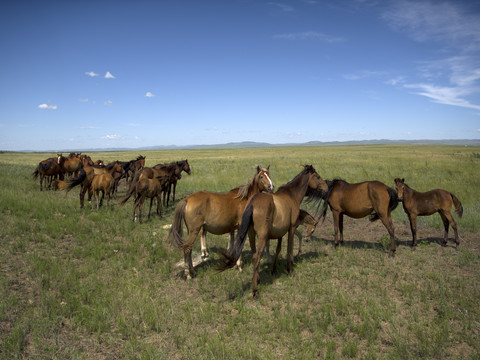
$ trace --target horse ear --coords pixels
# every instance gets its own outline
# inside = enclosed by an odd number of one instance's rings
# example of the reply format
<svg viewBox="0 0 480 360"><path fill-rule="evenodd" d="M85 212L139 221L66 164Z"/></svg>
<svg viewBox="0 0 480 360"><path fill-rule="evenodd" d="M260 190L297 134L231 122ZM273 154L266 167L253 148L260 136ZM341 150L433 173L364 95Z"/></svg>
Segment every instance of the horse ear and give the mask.
<svg viewBox="0 0 480 360"><path fill-rule="evenodd" d="M269 164L266 169L269 170L270 166L270 164Z"/></svg>
<svg viewBox="0 0 480 360"><path fill-rule="evenodd" d="M404 179L403 177L401 180L401 181L403 184L405 180Z"/></svg>
<svg viewBox="0 0 480 360"><path fill-rule="evenodd" d="M261 169L260 165L257 165L256 167L256 171L258 174L261 170Z"/></svg>

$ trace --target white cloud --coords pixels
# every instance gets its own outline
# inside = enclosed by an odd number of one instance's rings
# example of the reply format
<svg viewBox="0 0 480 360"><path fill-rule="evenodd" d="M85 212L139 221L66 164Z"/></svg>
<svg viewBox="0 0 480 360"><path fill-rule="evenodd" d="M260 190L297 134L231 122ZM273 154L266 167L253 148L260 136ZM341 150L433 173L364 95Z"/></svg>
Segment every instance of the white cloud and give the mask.
<svg viewBox="0 0 480 360"><path fill-rule="evenodd" d="M145 97L152 98L156 96L152 93L148 91L145 95Z"/></svg>
<svg viewBox="0 0 480 360"><path fill-rule="evenodd" d="M294 10L295 9L291 6L286 4L280 3L271 2L267 4L277 7L280 9L285 12L293 12Z"/></svg>
<svg viewBox="0 0 480 360"><path fill-rule="evenodd" d="M39 109L50 110L57 110L58 106L56 105L41 104L39 105L38 106Z"/></svg>
<svg viewBox="0 0 480 360"><path fill-rule="evenodd" d="M104 77L106 79L115 79L115 75L114 77L109 71L107 71Z"/></svg>
<svg viewBox="0 0 480 360"><path fill-rule="evenodd" d="M108 100L104 102L104 105L107 106L112 106L113 104L114 103L110 100Z"/></svg>
<svg viewBox="0 0 480 360"><path fill-rule="evenodd" d="M91 77L95 77L100 75L92 71L89 72L85 72L86 75Z"/></svg>
<svg viewBox="0 0 480 360"><path fill-rule="evenodd" d="M334 43L346 41L342 38L314 31L306 31L304 32L294 33L290 33L274 35L274 38L279 39L290 40L294 41L295 40L315 40L320 41L326 43Z"/></svg>
<svg viewBox="0 0 480 360"><path fill-rule="evenodd" d="M124 138L120 135L116 134L112 134L110 135L106 135L100 138L103 138L101 139L112 140L120 140Z"/></svg>
<svg viewBox="0 0 480 360"><path fill-rule="evenodd" d="M79 99L79 102L85 103L83 102L88 102L88 99Z"/></svg>

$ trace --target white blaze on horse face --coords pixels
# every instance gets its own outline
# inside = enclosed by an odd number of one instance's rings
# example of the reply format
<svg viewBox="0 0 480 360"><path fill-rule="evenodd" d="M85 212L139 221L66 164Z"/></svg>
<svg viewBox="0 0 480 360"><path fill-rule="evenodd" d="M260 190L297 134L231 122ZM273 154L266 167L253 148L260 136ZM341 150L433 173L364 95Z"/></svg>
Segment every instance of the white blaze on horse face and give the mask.
<svg viewBox="0 0 480 360"><path fill-rule="evenodd" d="M274 187L272 182L268 174L269 173L264 172L264 174L269 182L270 184L270 190L271 188L272 192Z"/></svg>

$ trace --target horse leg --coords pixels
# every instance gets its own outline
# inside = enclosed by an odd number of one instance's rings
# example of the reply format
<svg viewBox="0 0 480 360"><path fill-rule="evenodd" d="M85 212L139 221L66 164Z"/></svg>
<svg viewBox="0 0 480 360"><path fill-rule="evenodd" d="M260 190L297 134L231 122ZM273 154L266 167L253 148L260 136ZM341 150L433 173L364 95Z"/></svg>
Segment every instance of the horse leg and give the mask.
<svg viewBox="0 0 480 360"><path fill-rule="evenodd" d="M339 215L339 221L338 225L340 234L340 244L343 245L344 240L343 231L343 227L344 215L345 214L341 213Z"/></svg>
<svg viewBox="0 0 480 360"><path fill-rule="evenodd" d="M149 208L148 217L146 218L150 219L151 211L153 203L154 197L150 198L150 204Z"/></svg>
<svg viewBox="0 0 480 360"><path fill-rule="evenodd" d="M303 237L301 233L298 229L295 229L295 230L294 234L298 237L299 241L299 247L298 251L297 256L301 256L300 255L302 252L302 237Z"/></svg>
<svg viewBox="0 0 480 360"><path fill-rule="evenodd" d="M416 215L410 214L408 214L412 236L412 250L414 250L417 245L417 241L416 222Z"/></svg>
<svg viewBox="0 0 480 360"><path fill-rule="evenodd" d="M206 236L207 232L203 226L202 225L200 237L201 241L201 256L202 260L206 260L209 256L209 255L206 244ZM230 242L229 245L230 247Z"/></svg>
<svg viewBox="0 0 480 360"><path fill-rule="evenodd" d="M394 232L394 228L393 223L390 216L384 215L380 215L382 216L379 216L382 222L386 228L390 236L391 242L391 248L389 253L389 257L394 257L396 249L396 246Z"/></svg>
<svg viewBox="0 0 480 360"><path fill-rule="evenodd" d="M279 240L278 238L277 244L275 256L272 267L272 274L274 274L277 272L277 268L276 268L279 255L281 251L282 238L280 238ZM267 240L267 243L271 242L269 241L271 240Z"/></svg>
<svg viewBox="0 0 480 360"><path fill-rule="evenodd" d="M192 255L192 249L198 233L201 229L199 226L191 231L190 230L186 241L183 246L184 252L184 273L187 280L188 280L196 276L196 272L193 266Z"/></svg>
<svg viewBox="0 0 480 360"><path fill-rule="evenodd" d="M294 235L295 227L291 227L288 233L287 252L287 271L290 276L293 272L293 253Z"/></svg>
<svg viewBox="0 0 480 360"><path fill-rule="evenodd" d="M274 259L270 253L269 244L270 246L270 239L267 239L266 242L264 252L267 258L267 263L272 264L273 264Z"/></svg>
<svg viewBox="0 0 480 360"><path fill-rule="evenodd" d="M235 232L236 231L232 230L229 235L229 241L227 250L228 250L229 253L232 248L233 250L235 238ZM239 271L242 272L243 270L243 265L242 256L241 253L236 263L236 265Z"/></svg>
<svg viewBox="0 0 480 360"><path fill-rule="evenodd" d="M105 190L101 189L103 190L100 190L102 194L102 195L100 199L99 203L97 203L97 209L98 209L102 206L105 195ZM98 200L98 196L97 194L97 198Z"/></svg>
<svg viewBox="0 0 480 360"><path fill-rule="evenodd" d="M162 214L162 208L161 199L161 195L160 193L156 195L157 205L157 211L156 209L157 215L159 215L161 218Z"/></svg>
<svg viewBox="0 0 480 360"><path fill-rule="evenodd" d="M266 243L267 237L265 236L260 236L259 234L258 239L258 246L252 258L253 271L252 284L252 290L253 296L254 298L258 298L258 291L257 287L260 282L259 267L261 257Z"/></svg>
<svg viewBox="0 0 480 360"><path fill-rule="evenodd" d="M460 243L460 239L458 234L457 225L453 217L450 212L443 212L443 217L441 212L440 214L444 223L445 231L444 240L444 244L446 245L448 234L448 225L450 224L454 230L456 246L457 250ZM444 219L445 216L445 221Z"/></svg>
<svg viewBox="0 0 480 360"><path fill-rule="evenodd" d="M338 211L334 211L332 208L332 213L334 225L334 231L335 235L334 246L337 247L339 243L338 238L339 224L340 214Z"/></svg>

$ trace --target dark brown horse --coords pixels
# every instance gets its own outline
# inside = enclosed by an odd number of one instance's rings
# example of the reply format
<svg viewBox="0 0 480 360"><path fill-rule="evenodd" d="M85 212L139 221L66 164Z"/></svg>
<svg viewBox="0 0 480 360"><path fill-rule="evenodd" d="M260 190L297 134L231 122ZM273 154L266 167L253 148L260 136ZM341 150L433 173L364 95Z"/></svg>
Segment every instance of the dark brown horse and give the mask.
<svg viewBox="0 0 480 360"><path fill-rule="evenodd" d="M192 261L192 249L197 237L198 233L201 232L201 249L203 258L209 257L206 247L206 232L218 235L230 233L229 249L233 242L234 236L234 231L238 228L242 214L249 199L255 194L265 191L273 192L274 187L269 174L269 169L257 166L256 172L250 181L245 185L239 186L231 190L227 193L217 193L204 191L200 191L193 194L180 201L175 210L173 224L169 236L172 242L178 247L183 248L184 254L184 272L187 279L196 275ZM183 223L185 223L188 232L188 236L185 243L183 239ZM240 261L237 265L241 266Z"/></svg>
<svg viewBox="0 0 480 360"><path fill-rule="evenodd" d="M335 237L334 247L343 242L343 219L344 215L357 219L370 215L370 221L381 220L390 235L391 245L389 256L393 258L396 248L393 223L391 217L391 212L398 206L398 197L395 190L378 181L368 181L351 184L339 178L329 182L329 188L325 197L325 202L323 210L322 217L325 218L328 204L332 212L334 225ZM340 231L340 240L338 235Z"/></svg>
<svg viewBox="0 0 480 360"><path fill-rule="evenodd" d="M150 205L148 214L148 218L150 218L153 201L155 199L157 199L157 214L161 215L161 195L164 188L168 183L168 178L165 176L159 176L152 179L148 178L141 179L137 182L136 187L137 198L134 204L133 216L133 220L135 223L137 216L137 209L138 211L138 218L140 223L142 223L142 210L143 204L146 198L150 198Z"/></svg>
<svg viewBox="0 0 480 360"><path fill-rule="evenodd" d="M177 181L181 179L181 174L183 170L189 175L191 174L191 170L189 165L188 160L181 160L183 161L178 161L166 164L157 164L152 168L156 170L163 171L165 175L170 175L170 185L167 192L166 197L166 201L164 195L164 205L168 205L170 199L170 195L173 189L172 201L175 201L175 197Z"/></svg>
<svg viewBox="0 0 480 360"><path fill-rule="evenodd" d="M48 158L48 159L41 161L38 165L36 169L32 174L32 178L36 180L40 176L40 190L43 191L43 184L44 180L49 182L45 186L45 188L49 188L52 184L52 180L54 180L58 177L60 180L64 180L64 174L61 169L60 165L58 165L56 158Z"/></svg>
<svg viewBox="0 0 480 360"><path fill-rule="evenodd" d="M276 255L273 265L273 272L277 271L276 266L283 236L288 233L287 254L287 273L293 273L293 244L294 232L297 226L300 212L300 205L305 196L314 197L319 200L328 187L326 183L311 165L306 165L303 170L292 180L279 188L277 192L273 194L259 193L252 197L244 211L234 246L228 254L224 254L224 263L217 268L221 271L234 266L241 253L248 233L252 250L254 252L252 262L253 268L252 289L254 298L258 296L257 286L260 280L259 271L260 260L267 241L271 239L278 239ZM255 247L255 235L259 237Z"/></svg>
<svg viewBox="0 0 480 360"><path fill-rule="evenodd" d="M457 197L453 194L442 189L436 189L425 192L418 192L408 186L403 179L396 178L394 181L399 198L402 202L403 208L409 219L412 236L412 245L413 249L417 245L416 222L417 216L427 216L439 212L444 225L444 237L443 246L447 245L449 225L451 225L455 234L455 241L457 249L460 242L456 223L451 214L452 205L455 205L455 210L458 216L462 218L463 212L463 206Z"/></svg>

